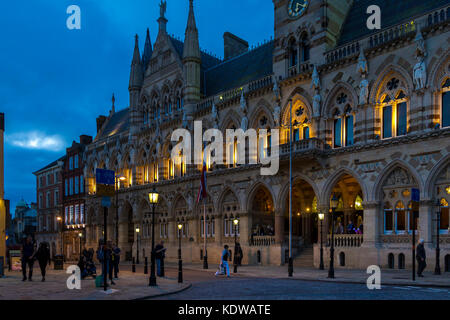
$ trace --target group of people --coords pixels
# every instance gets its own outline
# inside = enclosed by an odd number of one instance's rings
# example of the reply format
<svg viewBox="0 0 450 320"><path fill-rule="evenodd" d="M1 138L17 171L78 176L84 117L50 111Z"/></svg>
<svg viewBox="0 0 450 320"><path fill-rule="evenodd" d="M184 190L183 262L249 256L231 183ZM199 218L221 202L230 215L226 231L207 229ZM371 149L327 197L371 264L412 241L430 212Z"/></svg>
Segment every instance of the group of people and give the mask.
<svg viewBox="0 0 450 320"><path fill-rule="evenodd" d="M338 222L338 223L335 228L335 234L363 234L363 226L362 222L359 226L360 227L356 227L351 220L350 220L348 224L344 230L344 227L342 223L343 222Z"/></svg>
<svg viewBox="0 0 450 320"><path fill-rule="evenodd" d="M273 236L274 234L274 230L273 226L269 225L261 225L257 224L255 228L253 229L252 236Z"/></svg>
<svg viewBox="0 0 450 320"><path fill-rule="evenodd" d="M106 244L102 241L101 241L96 253L97 259L100 263L102 267L102 277L109 277L111 285L115 285L114 279L118 279L120 259L120 254L121 250L117 245L112 243L111 241L107 241Z"/></svg>
<svg viewBox="0 0 450 320"><path fill-rule="evenodd" d="M46 272L46 268L50 263L50 253L49 244L46 242L41 242L38 249L36 245L31 236L28 236L24 242L22 246L22 255L21 260L22 264L23 280L21 281L32 281L33 270L35 259L39 262L42 278L41 282L45 281ZM27 266L28 268L28 279L27 276Z"/></svg>

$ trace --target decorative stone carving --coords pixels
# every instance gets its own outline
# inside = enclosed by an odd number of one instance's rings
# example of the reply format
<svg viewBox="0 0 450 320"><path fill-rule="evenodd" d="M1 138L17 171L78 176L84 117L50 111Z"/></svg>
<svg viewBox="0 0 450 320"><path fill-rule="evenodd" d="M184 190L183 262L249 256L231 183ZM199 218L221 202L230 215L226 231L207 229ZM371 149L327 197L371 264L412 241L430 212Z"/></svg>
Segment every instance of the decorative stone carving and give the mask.
<svg viewBox="0 0 450 320"><path fill-rule="evenodd" d="M280 94L280 90L277 79L275 78L273 89L274 97L275 95L275 100L277 101L279 100L281 96Z"/></svg>
<svg viewBox="0 0 450 320"><path fill-rule="evenodd" d="M416 184L415 178L411 176L405 169L401 168L396 168L395 170L391 172L386 181L385 186L409 185L413 185Z"/></svg>
<svg viewBox="0 0 450 320"><path fill-rule="evenodd" d="M278 105L276 105L273 112L273 117L275 125L275 127L279 127L280 125L281 109L282 108Z"/></svg>
<svg viewBox="0 0 450 320"><path fill-rule="evenodd" d="M415 65L414 70L414 81L416 90L421 90L426 88L427 76L426 67L424 59L424 56L418 56L418 63Z"/></svg>
<svg viewBox="0 0 450 320"><path fill-rule="evenodd" d="M241 110L243 114L243 116L241 122L241 129L245 131L248 129L248 125L249 121L247 117L247 104L244 96L244 92L243 89L241 93L240 106Z"/></svg>
<svg viewBox="0 0 450 320"><path fill-rule="evenodd" d="M219 116L217 108L214 102L214 100L212 104L211 118L214 128L217 129L219 128Z"/></svg>
<svg viewBox="0 0 450 320"><path fill-rule="evenodd" d="M314 64L314 67L312 75L312 81L311 88L315 90L319 90L321 89L320 80L319 74L317 70L317 68Z"/></svg>
<svg viewBox="0 0 450 320"><path fill-rule="evenodd" d="M316 93L313 98L313 117L320 117L321 107L321 103L322 99L320 94L318 89L317 91L316 89Z"/></svg>
<svg viewBox="0 0 450 320"><path fill-rule="evenodd" d="M167 2L162 0L161 1L161 2L159 6L160 6L160 18L164 18L165 16L166 11L167 7Z"/></svg>
<svg viewBox="0 0 450 320"><path fill-rule="evenodd" d="M358 61L357 70L357 72L361 74L361 75L366 74L368 74L369 70L368 69L368 63L364 54L364 50L362 49L361 49Z"/></svg>
<svg viewBox="0 0 450 320"><path fill-rule="evenodd" d="M368 103L369 93L369 83L367 79L365 74L363 74L362 77L362 79L360 83L359 101L359 105L364 105Z"/></svg>

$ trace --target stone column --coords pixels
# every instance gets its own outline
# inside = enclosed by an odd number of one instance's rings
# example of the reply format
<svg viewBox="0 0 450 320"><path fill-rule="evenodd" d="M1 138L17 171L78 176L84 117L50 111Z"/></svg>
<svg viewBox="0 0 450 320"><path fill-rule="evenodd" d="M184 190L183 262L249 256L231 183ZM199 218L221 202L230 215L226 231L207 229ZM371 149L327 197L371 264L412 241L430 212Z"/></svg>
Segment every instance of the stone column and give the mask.
<svg viewBox="0 0 450 320"><path fill-rule="evenodd" d="M282 211L283 210L278 210L276 211L275 212L275 240L277 244L282 244L284 241L284 215Z"/></svg>
<svg viewBox="0 0 450 320"><path fill-rule="evenodd" d="M128 223L124 222L120 222L119 225L119 247L121 250L121 260L125 262L126 252L131 250L131 247L128 242Z"/></svg>
<svg viewBox="0 0 450 320"><path fill-rule="evenodd" d="M433 235L434 233L432 229L433 225L433 220L436 219L435 207L432 200L423 200L420 202L419 213L418 225L417 227L418 231L418 235L417 240L424 239L426 247L433 247ZM412 226L409 227L412 228Z"/></svg>
<svg viewBox="0 0 450 320"><path fill-rule="evenodd" d="M239 216L239 236L238 241L240 242L241 246L248 246L250 237L252 221L251 217L247 214L241 213Z"/></svg>
<svg viewBox="0 0 450 320"><path fill-rule="evenodd" d="M221 245L223 240L223 216L221 215L219 215L215 217L215 240L216 244Z"/></svg>
<svg viewBox="0 0 450 320"><path fill-rule="evenodd" d="M175 232L176 226L176 222L174 218L169 218L168 223L168 237L169 243L171 246L175 246L177 243L178 238L176 233Z"/></svg>
<svg viewBox="0 0 450 320"><path fill-rule="evenodd" d="M376 202L363 202L364 213L363 220L363 242L362 247L374 247L379 241L380 230L379 227L379 211L380 205Z"/></svg>

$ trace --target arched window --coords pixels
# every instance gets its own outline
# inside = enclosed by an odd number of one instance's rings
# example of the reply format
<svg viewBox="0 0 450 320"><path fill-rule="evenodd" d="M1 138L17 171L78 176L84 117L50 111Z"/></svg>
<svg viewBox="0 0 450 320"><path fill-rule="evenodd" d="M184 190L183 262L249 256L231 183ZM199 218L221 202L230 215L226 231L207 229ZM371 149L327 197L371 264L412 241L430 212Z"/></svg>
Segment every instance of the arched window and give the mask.
<svg viewBox="0 0 450 320"><path fill-rule="evenodd" d="M289 43L289 67L293 67L297 65L298 61L298 48L295 39L291 39L291 40Z"/></svg>
<svg viewBox="0 0 450 320"><path fill-rule="evenodd" d="M383 139L406 135L407 133L407 98L405 94L402 90L396 90L399 86L400 80L393 78L386 84L386 89L388 92L381 98L382 114L382 135Z"/></svg>
<svg viewBox="0 0 450 320"><path fill-rule="evenodd" d="M224 215L223 221L224 231L224 235L225 237L229 236L228 221L228 216L226 215Z"/></svg>
<svg viewBox="0 0 450 320"><path fill-rule="evenodd" d="M450 78L447 78L442 87L441 109L441 123L443 128L448 127L450 127Z"/></svg>
<svg viewBox="0 0 450 320"><path fill-rule="evenodd" d="M447 234L449 230L449 202L444 198L443 197L440 201L440 221L439 219L440 225L440 233Z"/></svg>
<svg viewBox="0 0 450 320"><path fill-rule="evenodd" d="M345 146L350 146L354 144L354 117L352 108L350 104L348 96L343 92L338 95L336 100L337 106L334 111L333 114L334 121L333 126L333 144L334 148L339 148ZM343 112L340 111L343 110Z"/></svg>
<svg viewBox="0 0 450 320"><path fill-rule="evenodd" d="M406 232L407 228L407 224L406 209L404 204L402 201L398 201L396 205L395 212L395 230L397 234L402 234Z"/></svg>
<svg viewBox="0 0 450 320"><path fill-rule="evenodd" d="M301 47L301 62L307 62L310 58L310 46L307 34L305 33L304 33L301 38L301 43L300 41Z"/></svg>
<svg viewBox="0 0 450 320"><path fill-rule="evenodd" d="M387 234L392 234L393 232L393 212L391 204L388 202L386 202L384 206L384 233Z"/></svg>

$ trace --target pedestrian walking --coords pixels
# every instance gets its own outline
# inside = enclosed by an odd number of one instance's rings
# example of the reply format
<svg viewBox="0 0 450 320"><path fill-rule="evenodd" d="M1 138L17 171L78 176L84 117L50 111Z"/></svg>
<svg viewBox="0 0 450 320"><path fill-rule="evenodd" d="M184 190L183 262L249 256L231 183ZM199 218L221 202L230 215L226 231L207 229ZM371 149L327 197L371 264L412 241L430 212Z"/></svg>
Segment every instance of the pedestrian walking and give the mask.
<svg viewBox="0 0 450 320"><path fill-rule="evenodd" d="M225 245L221 257L221 264L222 264L224 269L224 273L226 273L227 277L230 277L230 271L228 261L230 255L229 250L229 246L227 245Z"/></svg>
<svg viewBox="0 0 450 320"><path fill-rule="evenodd" d="M162 241L157 245L155 247L155 256L157 267L157 274L159 277L163 276L162 271L162 266L164 265L164 261L166 248L164 248L164 242Z"/></svg>
<svg viewBox="0 0 450 320"><path fill-rule="evenodd" d="M418 277L424 277L423 274L422 274L427 265L426 262L426 254L424 246L424 240L422 239L420 239L417 246L416 253L416 259L418 263L418 268L417 273Z"/></svg>
<svg viewBox="0 0 450 320"><path fill-rule="evenodd" d="M28 281L32 281L33 268L34 262L34 254L36 250L35 245L36 245L31 236L28 236L24 242L22 246L22 253L21 260L22 264L23 280L21 281L26 281L27 279L27 275L26 270L28 265L29 270L28 279Z"/></svg>
<svg viewBox="0 0 450 320"><path fill-rule="evenodd" d="M47 263L48 264L50 264L50 250L48 244L45 242L41 242L43 243L40 243L39 247L36 253L35 252L35 257L39 263L40 268L42 277L42 282L46 281L45 280Z"/></svg>
<svg viewBox="0 0 450 320"><path fill-rule="evenodd" d="M113 257L113 263L114 279L118 279L119 267L120 259L120 255L121 251L119 247L114 243L112 251Z"/></svg>

